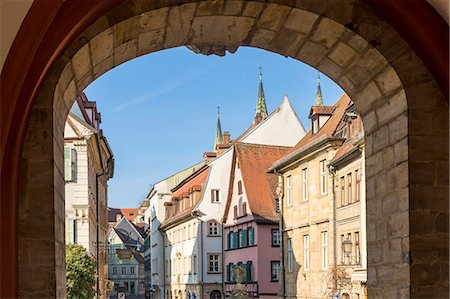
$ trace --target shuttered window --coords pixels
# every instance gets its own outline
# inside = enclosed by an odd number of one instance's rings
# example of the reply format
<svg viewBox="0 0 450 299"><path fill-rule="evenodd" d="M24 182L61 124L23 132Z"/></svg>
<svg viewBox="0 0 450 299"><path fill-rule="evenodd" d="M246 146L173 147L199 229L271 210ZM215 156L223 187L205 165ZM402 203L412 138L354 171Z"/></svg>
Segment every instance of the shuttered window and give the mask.
<svg viewBox="0 0 450 299"><path fill-rule="evenodd" d="M74 219L72 218L67 218L66 223L66 243L69 244L73 244L75 240L74 239Z"/></svg>
<svg viewBox="0 0 450 299"><path fill-rule="evenodd" d="M250 246L255 245L254 230L254 228L252 227L248 229L248 245Z"/></svg>
<svg viewBox="0 0 450 299"><path fill-rule="evenodd" d="M68 147L64 147L64 172L65 180L66 182L70 182L74 181L75 171L75 152L72 148L67 146Z"/></svg>
<svg viewBox="0 0 450 299"><path fill-rule="evenodd" d="M252 261L248 261L245 266L246 268L246 276L245 278L247 282L253 281L252 280Z"/></svg>

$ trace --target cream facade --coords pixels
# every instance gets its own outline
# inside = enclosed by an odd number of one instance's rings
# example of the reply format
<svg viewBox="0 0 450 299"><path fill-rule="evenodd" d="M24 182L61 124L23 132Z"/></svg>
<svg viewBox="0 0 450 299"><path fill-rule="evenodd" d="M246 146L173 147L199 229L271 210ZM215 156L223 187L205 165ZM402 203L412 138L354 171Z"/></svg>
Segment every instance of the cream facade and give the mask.
<svg viewBox="0 0 450 299"><path fill-rule="evenodd" d="M353 104L345 94L334 106L324 106L321 101L310 109L311 129L286 157L276 162L269 171L279 173L281 201L282 260L283 273L280 285L280 296L287 298L327 298L339 296L338 298L366 298L367 269L366 254L364 162L363 158L364 140L361 121L354 111Z"/></svg>
<svg viewBox="0 0 450 299"><path fill-rule="evenodd" d="M98 265L97 269L98 277L96 289L98 298L108 298L107 282L108 278L107 237L108 224L107 219L107 196L108 180L113 176L113 155L107 141L99 127L101 122L100 114L96 110L95 102L89 102L83 94L77 100L67 118L64 135L65 181L65 211L66 233L66 243L79 244L86 248L87 252L96 259Z"/></svg>

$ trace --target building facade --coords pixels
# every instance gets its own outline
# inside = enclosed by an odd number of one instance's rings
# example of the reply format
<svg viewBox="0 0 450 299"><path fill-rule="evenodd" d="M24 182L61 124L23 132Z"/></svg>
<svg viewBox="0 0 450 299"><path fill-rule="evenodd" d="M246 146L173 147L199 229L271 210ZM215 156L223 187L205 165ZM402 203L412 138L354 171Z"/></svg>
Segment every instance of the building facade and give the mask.
<svg viewBox="0 0 450 299"><path fill-rule="evenodd" d="M344 95L332 106L324 106L319 82L315 106L310 109L311 129L287 155L275 163L268 171L279 173L279 183L281 214L280 228L282 232L282 263L283 275L280 285L280 296L287 298L320 298L338 296L342 298L365 298L366 271L365 207L364 166L363 154L364 142L361 122L348 96Z"/></svg>
<svg viewBox="0 0 450 299"><path fill-rule="evenodd" d="M108 232L108 256L109 278L114 284L111 295L116 297L119 292L123 292L127 295L144 295L145 291L144 256L144 240L141 229L129 221L126 217L122 217L112 229Z"/></svg>
<svg viewBox="0 0 450 299"><path fill-rule="evenodd" d="M278 298L278 283L280 275L280 256L281 258L279 223L277 187L277 175L265 173L272 163L284 156L289 151L290 147L271 146L242 143L236 143L235 152L233 159L232 178L224 221L223 245L224 249L224 263L225 267L224 292L226 297L243 295L251 297L268 298Z"/></svg>
<svg viewBox="0 0 450 299"><path fill-rule="evenodd" d="M96 297L101 298L108 298L107 236L108 227L107 212L107 198L108 180L113 177L114 167L113 154L106 138L100 128L101 120L100 114L97 110L96 103L88 100L83 93L75 102L66 120L64 135L64 142L65 208L66 236L66 243L81 244L87 251L97 261Z"/></svg>

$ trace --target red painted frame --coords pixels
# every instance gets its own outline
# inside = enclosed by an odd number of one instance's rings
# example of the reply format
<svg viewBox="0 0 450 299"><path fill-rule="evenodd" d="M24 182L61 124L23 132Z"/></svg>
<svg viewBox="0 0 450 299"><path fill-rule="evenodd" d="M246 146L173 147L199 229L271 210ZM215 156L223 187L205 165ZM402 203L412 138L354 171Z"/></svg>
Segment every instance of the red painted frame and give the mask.
<svg viewBox="0 0 450 299"><path fill-rule="evenodd" d="M18 209L19 173L22 148L32 105L49 70L76 37L109 10L115 7L125 0L92 0L88 1L70 0L35 0L26 16L9 52L0 76L0 128L1 206L0 216L1 230L1 265L0 298L15 298L18 294L18 266L17 262L18 242ZM409 44L424 62L448 98L449 66L448 25L426 1L387 1L363 0L389 22Z"/></svg>

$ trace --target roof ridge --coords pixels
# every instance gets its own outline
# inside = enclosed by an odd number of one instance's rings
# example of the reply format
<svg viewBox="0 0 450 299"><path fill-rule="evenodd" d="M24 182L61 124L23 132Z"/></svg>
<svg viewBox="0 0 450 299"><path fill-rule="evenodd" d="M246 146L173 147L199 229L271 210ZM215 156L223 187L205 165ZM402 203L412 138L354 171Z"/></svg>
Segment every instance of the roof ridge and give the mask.
<svg viewBox="0 0 450 299"><path fill-rule="evenodd" d="M243 146L260 147L269 147L273 148L288 149L292 148L292 146L286 146L276 145L262 144L252 143L242 142L238 142L234 145L239 146L237 145Z"/></svg>

